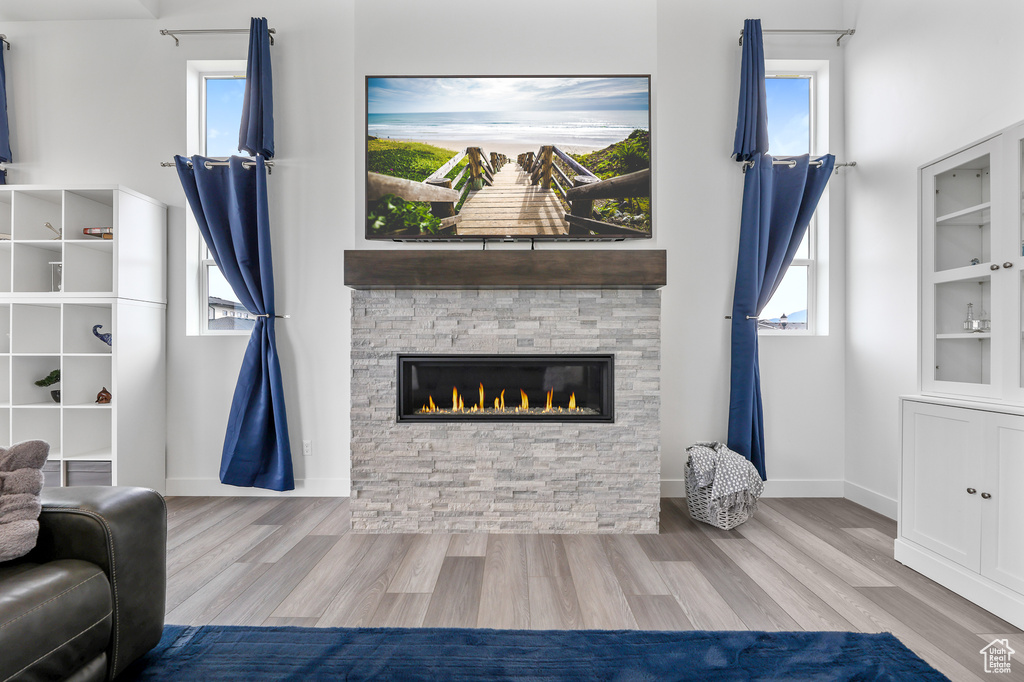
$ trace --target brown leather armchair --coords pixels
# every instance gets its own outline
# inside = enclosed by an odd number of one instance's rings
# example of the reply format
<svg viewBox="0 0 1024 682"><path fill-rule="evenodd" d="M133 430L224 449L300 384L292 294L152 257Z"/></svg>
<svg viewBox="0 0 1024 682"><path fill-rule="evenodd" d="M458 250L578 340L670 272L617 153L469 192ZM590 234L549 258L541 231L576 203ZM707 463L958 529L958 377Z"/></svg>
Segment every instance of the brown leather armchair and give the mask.
<svg viewBox="0 0 1024 682"><path fill-rule="evenodd" d="M0 680L66 680L89 682L112 679L157 644L163 630L166 587L166 508L162 496L150 489L123 487L43 488L38 546L27 557L0 564Z"/></svg>

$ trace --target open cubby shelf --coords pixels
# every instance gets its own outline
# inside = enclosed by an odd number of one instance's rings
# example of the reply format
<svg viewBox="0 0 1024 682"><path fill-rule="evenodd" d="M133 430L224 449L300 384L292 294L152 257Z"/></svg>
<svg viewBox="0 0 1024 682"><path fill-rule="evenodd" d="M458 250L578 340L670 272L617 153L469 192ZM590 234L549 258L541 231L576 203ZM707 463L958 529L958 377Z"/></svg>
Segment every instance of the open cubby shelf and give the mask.
<svg viewBox="0 0 1024 682"><path fill-rule="evenodd" d="M165 206L121 187L74 189L43 188L36 186L0 186L0 293L25 294L59 293L77 296L116 296L141 300L165 302L164 245L162 241L166 219ZM110 239L84 234L86 229L110 230ZM159 265L138 256L150 250L158 257Z"/></svg>
<svg viewBox="0 0 1024 682"><path fill-rule="evenodd" d="M164 491L165 407L166 206L120 186L73 188L14 185L0 188L0 446L36 438L48 441L51 447L46 471L47 485L140 485ZM54 370L60 370L60 382L40 388L34 384ZM109 228L113 237L107 240L82 233L86 228ZM102 389L112 394L110 403L96 403ZM50 393L59 390L59 403Z"/></svg>
<svg viewBox="0 0 1024 682"><path fill-rule="evenodd" d="M120 388L115 368L122 355L116 353L120 304L117 299L54 301L18 300L0 304L0 329L11 329L2 337L14 352L0 356L0 436L3 445L36 437L51 442L50 460L102 461L109 463L107 474L112 482L116 463L114 426ZM92 471L80 478L61 469L50 478L55 481L59 472L61 481L98 480ZM48 387L37 387L33 382L47 376L54 369L60 369L60 381ZM96 404L100 389L107 389L114 397L110 403ZM113 345L109 346L92 332L95 325L101 325L97 332L111 334ZM140 418L145 407L131 406L132 419ZM60 390L60 403L53 401L50 390Z"/></svg>

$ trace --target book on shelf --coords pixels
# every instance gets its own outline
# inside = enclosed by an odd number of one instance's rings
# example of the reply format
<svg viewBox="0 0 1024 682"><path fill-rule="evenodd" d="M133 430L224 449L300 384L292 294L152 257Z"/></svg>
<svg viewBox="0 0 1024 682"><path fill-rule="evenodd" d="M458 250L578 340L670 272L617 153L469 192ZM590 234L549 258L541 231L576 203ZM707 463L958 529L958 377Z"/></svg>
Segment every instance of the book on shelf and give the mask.
<svg viewBox="0 0 1024 682"><path fill-rule="evenodd" d="M11 240L13 236L9 233L0 233L0 240Z"/></svg>
<svg viewBox="0 0 1024 682"><path fill-rule="evenodd" d="M92 237L106 239L113 239L113 227L95 227L93 228L83 228L83 234Z"/></svg>

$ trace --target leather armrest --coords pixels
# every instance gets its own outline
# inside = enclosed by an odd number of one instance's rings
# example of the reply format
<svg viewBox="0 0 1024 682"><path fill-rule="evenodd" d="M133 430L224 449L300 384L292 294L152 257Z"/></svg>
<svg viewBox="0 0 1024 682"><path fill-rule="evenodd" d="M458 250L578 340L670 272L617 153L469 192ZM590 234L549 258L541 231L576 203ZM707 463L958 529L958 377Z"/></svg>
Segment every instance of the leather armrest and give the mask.
<svg viewBox="0 0 1024 682"><path fill-rule="evenodd" d="M38 562L60 559L78 559L94 563L106 573L111 584L113 607L113 632L108 654L110 665L107 679L112 679L127 666L158 643L163 630L166 593L166 507L163 497L153 490L133 487L80 487L43 488L39 536L36 548L26 559Z"/></svg>

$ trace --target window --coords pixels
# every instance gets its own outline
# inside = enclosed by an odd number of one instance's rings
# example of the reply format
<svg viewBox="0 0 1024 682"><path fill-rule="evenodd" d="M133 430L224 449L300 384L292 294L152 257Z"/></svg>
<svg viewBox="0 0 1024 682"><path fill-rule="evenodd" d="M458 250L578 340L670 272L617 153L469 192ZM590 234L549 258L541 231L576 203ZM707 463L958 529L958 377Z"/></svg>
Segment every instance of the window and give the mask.
<svg viewBox="0 0 1024 682"><path fill-rule="evenodd" d="M219 74L203 74L202 83L202 96L203 104L202 121L203 125L202 142L204 156L225 157L237 154L238 131L241 118L245 85L245 73L227 75Z"/></svg>
<svg viewBox="0 0 1024 682"><path fill-rule="evenodd" d="M227 157L237 153L237 142L245 85L245 61L188 62L188 153L214 157ZM187 327L189 334L248 335L255 321L237 299L227 281L216 265L209 250L200 235L193 217L188 211L186 246L189 272L187 297L189 301Z"/></svg>
<svg viewBox="0 0 1024 682"><path fill-rule="evenodd" d="M244 73L227 75L204 74L202 78L202 119L201 154L212 157L227 157L237 153L239 123L241 118L245 85L245 77ZM201 275L203 279L204 298L208 303L208 312L203 333L213 333L239 331L250 332L254 326L255 320L239 314L239 309L244 309L213 259L208 247L203 242L202 251ZM218 315L218 311L228 313Z"/></svg>
<svg viewBox="0 0 1024 682"><path fill-rule="evenodd" d="M820 97L826 96L827 77L818 78L823 69L827 75L827 66L814 63L777 63L779 69L790 67L788 72L771 69L766 77L766 88L768 115L769 152L775 157L821 154L828 146L827 130L819 130L816 113L822 109ZM827 330L822 307L816 305L818 300L826 300L821 291L825 281L819 281L820 259L826 239L822 239L827 220L821 217L827 213L827 202L824 195L793 260L779 286L760 315L758 330L765 334L825 334Z"/></svg>

